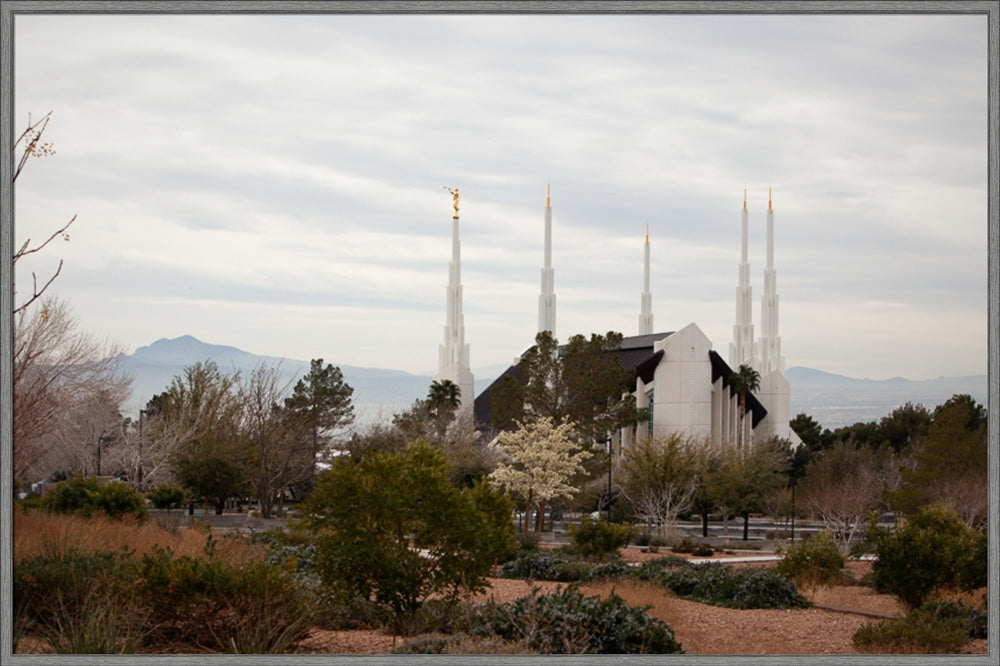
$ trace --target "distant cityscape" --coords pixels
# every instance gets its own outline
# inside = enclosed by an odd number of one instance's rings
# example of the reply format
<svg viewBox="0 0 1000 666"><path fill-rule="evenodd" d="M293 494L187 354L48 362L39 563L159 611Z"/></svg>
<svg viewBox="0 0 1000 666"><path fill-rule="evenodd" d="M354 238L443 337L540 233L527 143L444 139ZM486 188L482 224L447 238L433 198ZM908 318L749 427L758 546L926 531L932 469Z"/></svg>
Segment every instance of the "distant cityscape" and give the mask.
<svg viewBox="0 0 1000 666"><path fill-rule="evenodd" d="M904 403L922 404L930 409L956 394L968 394L985 406L988 396L987 374L917 381L900 378L877 380L853 378L804 367L792 367L785 372L791 386L791 414L807 413L825 428L833 429L859 422L876 421ZM165 390L174 376L179 375L185 367L207 359L215 361L223 371L250 371L261 362L280 365L282 376L290 384L308 370L310 359L287 359L257 355L229 346L204 343L191 335L172 339L161 339L124 357L124 367L134 378L132 399L125 404L126 416L136 413L152 396ZM359 423L375 422L389 417L426 395L433 373L415 374L392 369L368 368L339 364L335 358L323 358L341 369L346 382L354 389L354 403ZM504 371L504 366L488 366L473 369L476 378L475 391L477 395Z"/></svg>

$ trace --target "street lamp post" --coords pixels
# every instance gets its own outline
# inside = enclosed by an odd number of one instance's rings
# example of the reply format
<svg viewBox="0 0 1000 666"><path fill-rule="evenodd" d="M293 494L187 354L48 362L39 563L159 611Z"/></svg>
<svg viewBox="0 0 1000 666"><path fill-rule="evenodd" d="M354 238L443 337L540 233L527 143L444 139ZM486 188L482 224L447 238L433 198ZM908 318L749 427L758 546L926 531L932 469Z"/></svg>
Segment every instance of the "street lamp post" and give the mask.
<svg viewBox="0 0 1000 666"><path fill-rule="evenodd" d="M608 437L605 442L608 455L608 478L607 501L607 520L609 524L611 521L611 509L612 487L612 454L613 450L611 437Z"/></svg>

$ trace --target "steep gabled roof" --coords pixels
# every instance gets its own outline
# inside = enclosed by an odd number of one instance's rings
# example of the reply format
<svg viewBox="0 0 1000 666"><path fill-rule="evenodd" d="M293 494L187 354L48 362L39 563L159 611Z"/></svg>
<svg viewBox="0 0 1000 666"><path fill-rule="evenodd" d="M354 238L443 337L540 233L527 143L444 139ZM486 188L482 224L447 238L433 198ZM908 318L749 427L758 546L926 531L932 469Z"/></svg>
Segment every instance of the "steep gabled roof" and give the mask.
<svg viewBox="0 0 1000 666"><path fill-rule="evenodd" d="M664 354L663 350L653 352L654 343L669 337L674 332L663 332L624 338L618 353L619 359L625 371L634 371L634 378L640 378L645 383L651 382L656 368ZM476 397L474 404L474 416L478 428L489 428L493 421L493 411L491 399L491 391L502 383L505 377L511 377L520 384L524 382L523 362L519 362L507 369ZM712 350L709 355L712 366L712 383L722 377L723 386L730 386L730 375L734 372L718 353ZM755 428L766 415L766 409L752 393L748 393L746 400L746 410L752 413L752 424Z"/></svg>

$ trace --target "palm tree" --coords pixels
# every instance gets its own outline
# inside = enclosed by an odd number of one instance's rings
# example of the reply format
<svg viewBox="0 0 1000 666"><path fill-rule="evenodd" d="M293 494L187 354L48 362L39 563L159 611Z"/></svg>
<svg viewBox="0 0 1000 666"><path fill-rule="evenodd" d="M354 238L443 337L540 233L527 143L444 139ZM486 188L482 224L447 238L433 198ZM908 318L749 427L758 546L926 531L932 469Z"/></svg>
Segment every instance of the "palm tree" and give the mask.
<svg viewBox="0 0 1000 666"><path fill-rule="evenodd" d="M445 433L450 422L454 419L455 413L461 404L461 388L449 379L435 380L431 383L426 401L428 409L437 426L439 440L443 441Z"/></svg>
<svg viewBox="0 0 1000 666"><path fill-rule="evenodd" d="M742 364L737 371L732 373L729 377L729 382L735 390L739 392L739 403L740 443L743 444L743 437L744 431L743 422L746 405L746 394L758 390L760 386L760 373L749 365Z"/></svg>

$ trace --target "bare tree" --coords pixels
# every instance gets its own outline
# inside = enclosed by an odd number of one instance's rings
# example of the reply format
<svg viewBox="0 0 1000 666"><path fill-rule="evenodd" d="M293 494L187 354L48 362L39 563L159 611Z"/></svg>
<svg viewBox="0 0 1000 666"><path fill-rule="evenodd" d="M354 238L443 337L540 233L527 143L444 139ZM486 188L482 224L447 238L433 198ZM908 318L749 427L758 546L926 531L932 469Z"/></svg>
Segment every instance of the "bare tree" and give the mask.
<svg viewBox="0 0 1000 666"><path fill-rule="evenodd" d="M649 531L659 526L664 536L668 533L679 514L691 508L698 486L693 443L676 433L663 438L641 439L624 451L620 461L618 474L620 490L639 518L645 522Z"/></svg>
<svg viewBox="0 0 1000 666"><path fill-rule="evenodd" d="M240 385L239 392L243 413L243 429L253 451L252 483L256 492L263 517L270 518L273 514L282 516L284 491L291 485L311 478L313 462L313 451L308 429L302 426L301 420L290 419L280 406L289 391L290 383L280 384L278 367L260 363Z"/></svg>
<svg viewBox="0 0 1000 666"><path fill-rule="evenodd" d="M52 115L51 111L33 124L29 113L28 125L15 142L13 150L23 149L11 181L15 182L31 157L41 157L56 154L51 143L42 141L42 137ZM75 214L70 220L39 245L31 248L31 238L27 239L13 255L12 262L16 267L17 261L23 257L40 251L58 237L69 240L68 229L78 218ZM33 286L31 295L14 310L15 315L23 312L42 295L60 274L63 263L61 259L57 268L45 283L39 289L37 275L32 271Z"/></svg>
<svg viewBox="0 0 1000 666"><path fill-rule="evenodd" d="M98 396L102 396L102 402L120 405L130 393L132 378L123 372L121 349L112 343L101 342L77 329L77 325L66 303L56 298L48 297L36 308L19 312L15 323L13 365L13 405L14 409L13 458L15 476L23 478L29 475L43 476L54 470L43 465L45 458L64 442L62 435L78 412Z"/></svg>
<svg viewBox="0 0 1000 666"><path fill-rule="evenodd" d="M846 552L852 539L863 530L869 514L883 507L884 476L880 471L881 465L869 447L855 448L851 443L841 442L828 449L822 456L808 463L805 475L799 483L800 506L823 523L825 528L833 534L841 550Z"/></svg>

